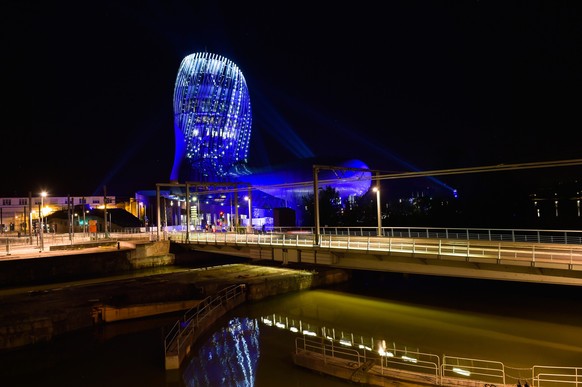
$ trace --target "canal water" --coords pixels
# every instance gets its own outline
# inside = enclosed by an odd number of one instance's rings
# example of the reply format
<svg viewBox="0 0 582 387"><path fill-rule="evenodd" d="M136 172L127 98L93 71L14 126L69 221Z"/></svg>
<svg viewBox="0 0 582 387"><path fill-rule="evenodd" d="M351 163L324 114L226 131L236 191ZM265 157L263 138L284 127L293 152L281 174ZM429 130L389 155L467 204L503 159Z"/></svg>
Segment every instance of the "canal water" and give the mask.
<svg viewBox="0 0 582 387"><path fill-rule="evenodd" d="M292 326L319 333L323 332L355 342L383 343L389 347L435 354L498 361L522 374L527 381L529 368L535 365L568 366L582 367L582 288L576 287L409 275L374 272L355 272L351 282L327 288L294 293L242 305L221 318L200 340L180 370L166 371L164 367L163 338L170 326L177 321L180 314L111 324L96 329L78 332L32 348L11 351L0 356L0 379L3 386L120 386L314 386L323 387L346 386L352 384L295 366L290 358L298 335L287 329Z"/></svg>

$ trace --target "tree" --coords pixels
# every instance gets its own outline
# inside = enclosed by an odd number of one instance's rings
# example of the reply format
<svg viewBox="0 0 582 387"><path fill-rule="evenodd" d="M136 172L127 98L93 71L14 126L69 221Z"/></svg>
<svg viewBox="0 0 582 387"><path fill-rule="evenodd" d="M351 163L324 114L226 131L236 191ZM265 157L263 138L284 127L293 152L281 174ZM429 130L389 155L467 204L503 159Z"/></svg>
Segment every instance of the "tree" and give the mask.
<svg viewBox="0 0 582 387"><path fill-rule="evenodd" d="M319 195L319 220L321 226L335 226L339 225L343 210L341 199L338 191L334 188L330 186L327 186L323 189L320 188ZM303 226L314 226L315 211L314 210L314 194L309 194L302 197L302 206L304 211L303 222Z"/></svg>

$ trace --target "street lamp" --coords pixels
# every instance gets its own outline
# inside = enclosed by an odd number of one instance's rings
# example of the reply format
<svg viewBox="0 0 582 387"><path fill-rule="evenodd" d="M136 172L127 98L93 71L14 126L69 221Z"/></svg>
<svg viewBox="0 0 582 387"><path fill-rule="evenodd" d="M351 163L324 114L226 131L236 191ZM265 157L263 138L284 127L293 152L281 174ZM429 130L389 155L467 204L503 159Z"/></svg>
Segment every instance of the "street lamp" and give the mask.
<svg viewBox="0 0 582 387"><path fill-rule="evenodd" d="M85 205L83 205L83 236L86 237L86 229L87 231L86 222L86 214L89 211L85 210Z"/></svg>
<svg viewBox="0 0 582 387"><path fill-rule="evenodd" d="M73 218L72 233L72 237L74 240L75 232L75 225L76 225L78 221L77 220L78 214L76 212L73 214Z"/></svg>
<svg viewBox="0 0 582 387"><path fill-rule="evenodd" d="M245 196L244 201L245 199L248 203L248 215L249 221L248 228L248 232L251 232L252 230L252 210L251 197L249 196Z"/></svg>
<svg viewBox="0 0 582 387"><path fill-rule="evenodd" d="M40 252L44 251L44 242L43 238L44 226L43 221L44 199L47 195L46 191L42 191L44 192L41 192L41 203L39 211L40 234L41 249Z"/></svg>
<svg viewBox="0 0 582 387"><path fill-rule="evenodd" d="M193 196L191 200L192 200L193 204L191 208L191 215L193 215L192 220L193 230L197 230L199 225L200 211L198 198L197 196Z"/></svg>
<svg viewBox="0 0 582 387"><path fill-rule="evenodd" d="M377 210L377 224L378 222L377 230L377 234L378 236L382 236L382 228L381 215L380 194L380 189L378 186L374 186L376 187L373 187L373 191L376 192Z"/></svg>

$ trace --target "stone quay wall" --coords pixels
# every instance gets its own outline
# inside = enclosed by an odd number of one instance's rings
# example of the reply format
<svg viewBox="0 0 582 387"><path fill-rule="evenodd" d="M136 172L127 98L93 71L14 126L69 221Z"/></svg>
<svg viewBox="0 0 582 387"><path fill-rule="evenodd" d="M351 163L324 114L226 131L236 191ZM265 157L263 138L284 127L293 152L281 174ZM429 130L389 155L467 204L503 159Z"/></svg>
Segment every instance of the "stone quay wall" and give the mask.
<svg viewBox="0 0 582 387"><path fill-rule="evenodd" d="M337 269L292 267L283 274L276 269L268 270L269 262L261 270L260 263L219 266L190 270L185 274L160 274L149 279L108 282L97 278L126 273L131 275L139 269L176 265L175 255L170 252L170 241L139 243L122 242L118 245L86 248L78 251L67 251L60 254L17 258L0 261L0 304L4 305L0 310L0 350L9 350L52 340L57 336L80 329L90 328L106 322L98 316L98 311L107 305L123 308L139 307L152 309L143 314L152 315L157 310L165 310L159 304L188 300L202 299L233 283L243 283L247 285L247 301L253 301L280 294L338 283L349 280L349 272ZM44 288L45 284L82 280L83 279L96 279L95 283L77 287L64 284L62 288ZM188 259L180 258L180 266L200 265L199 261L206 262L210 258L197 256L196 252L191 252Z"/></svg>
<svg viewBox="0 0 582 387"><path fill-rule="evenodd" d="M148 242L113 242L67 245L59 245L51 246L49 252L40 253L36 256L16 257L0 260L0 288L6 287L34 285L51 283L105 276L140 269L171 265L175 262L174 254L169 252L170 241Z"/></svg>

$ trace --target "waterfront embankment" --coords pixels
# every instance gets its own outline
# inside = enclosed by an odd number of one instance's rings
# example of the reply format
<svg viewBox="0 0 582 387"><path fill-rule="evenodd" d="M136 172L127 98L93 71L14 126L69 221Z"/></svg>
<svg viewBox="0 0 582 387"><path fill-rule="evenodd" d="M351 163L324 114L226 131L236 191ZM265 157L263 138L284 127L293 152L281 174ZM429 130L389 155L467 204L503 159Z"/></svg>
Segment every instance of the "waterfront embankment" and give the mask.
<svg viewBox="0 0 582 387"><path fill-rule="evenodd" d="M81 248L53 249L49 252L15 256L0 261L0 350L9 350L48 341L59 335L81 329L88 329L108 322L107 311L115 310L115 317L110 320L145 317L154 314L173 313L190 308L193 302L201 300L227 286L235 284L245 284L247 288L247 300L251 302L275 295L339 283L349 279L349 273L343 270L287 265L269 261L235 260L217 255L207 256L198 255L194 252L177 256L171 252L169 241L154 242L126 242Z"/></svg>

